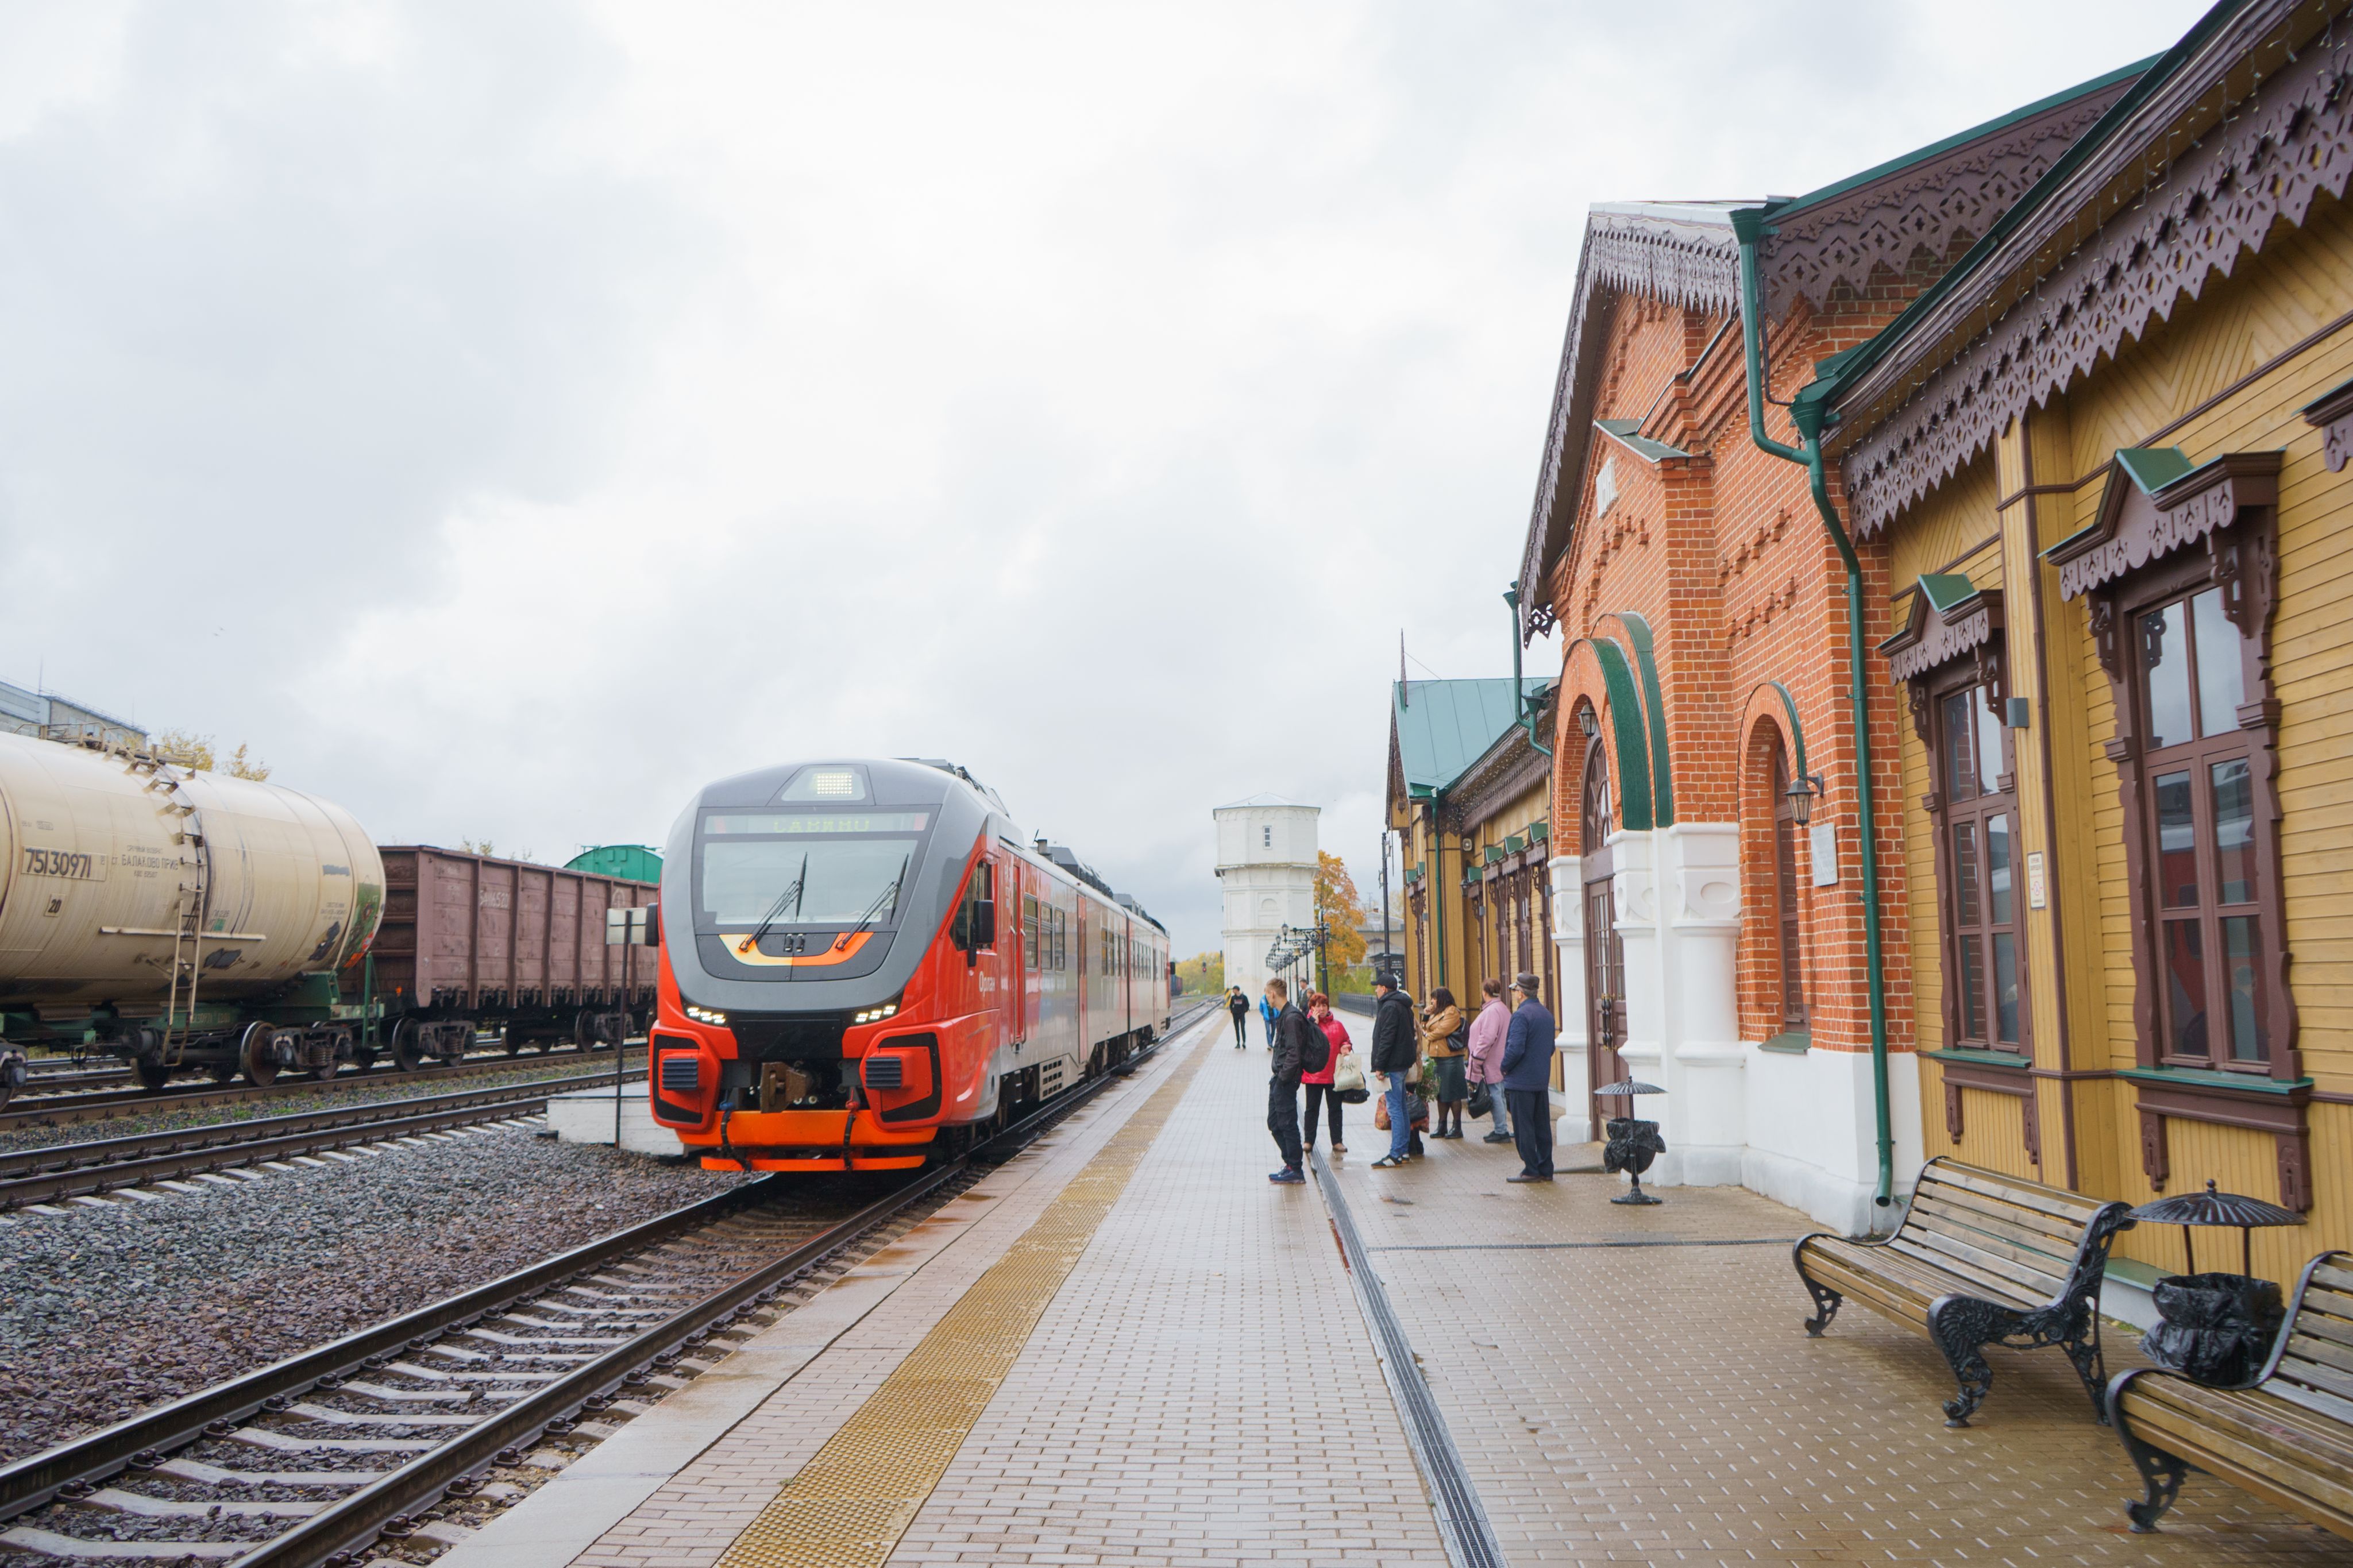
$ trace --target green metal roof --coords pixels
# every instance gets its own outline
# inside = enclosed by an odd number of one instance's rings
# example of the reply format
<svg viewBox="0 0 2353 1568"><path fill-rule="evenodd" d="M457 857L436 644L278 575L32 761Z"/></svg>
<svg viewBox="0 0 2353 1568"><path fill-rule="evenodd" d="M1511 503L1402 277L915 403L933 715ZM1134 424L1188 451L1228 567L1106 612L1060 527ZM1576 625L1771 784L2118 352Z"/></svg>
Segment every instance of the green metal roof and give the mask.
<svg viewBox="0 0 2353 1568"><path fill-rule="evenodd" d="M1978 592L1971 579L1961 574L1926 574L1917 579L1918 588L1930 605L1940 613L1947 611Z"/></svg>
<svg viewBox="0 0 2353 1568"><path fill-rule="evenodd" d="M2161 58L2160 54L2124 66L1774 206L1775 218L1835 197L1913 165L1927 162L1945 152L2018 124L2049 110L2144 73Z"/></svg>
<svg viewBox="0 0 2353 1568"><path fill-rule="evenodd" d="M1434 680L1392 683L1392 732L1409 795L1429 795L1447 788L1519 720L1511 678ZM1554 685L1551 678L1531 677L1521 681L1525 697L1533 701Z"/></svg>
<svg viewBox="0 0 2353 1568"><path fill-rule="evenodd" d="M662 862L659 853L645 846L616 845L592 847L567 861L565 868L650 884L659 884Z"/></svg>
<svg viewBox="0 0 2353 1568"><path fill-rule="evenodd" d="M2179 447L2150 448L2121 447L2115 452L2115 461L2144 493L2152 493L2192 471L2194 467L2186 453Z"/></svg>

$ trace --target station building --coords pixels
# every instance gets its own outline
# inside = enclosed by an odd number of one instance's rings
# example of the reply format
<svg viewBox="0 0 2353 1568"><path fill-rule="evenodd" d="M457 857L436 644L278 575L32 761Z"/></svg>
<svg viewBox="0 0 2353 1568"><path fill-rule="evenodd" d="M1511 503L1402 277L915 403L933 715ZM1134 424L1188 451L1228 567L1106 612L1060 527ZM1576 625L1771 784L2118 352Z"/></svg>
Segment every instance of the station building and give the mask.
<svg viewBox="0 0 2353 1568"><path fill-rule="evenodd" d="M2353 1240L2353 952L2344 932L2353 877L2353 644L2347 610L2353 572L2353 221L2342 200L2353 163L2353 20L2327 7L2264 1L2214 8L2003 215L2001 225L1888 329L1797 394L1824 413L1852 528L1886 563L1892 590L1887 678L1900 714L1904 858L1926 1150L2134 1204L2216 1183L2308 1215L2307 1226L2254 1232L2253 1272L2291 1283L2306 1258ZM2180 1231L2143 1226L2117 1245L2146 1274L2185 1267Z"/></svg>
<svg viewBox="0 0 2353 1568"><path fill-rule="evenodd" d="M1386 799L1388 826L1400 837L1404 890L1403 929L1399 938L1407 989L1424 1005L1433 986L1445 985L1467 1011L1476 1011L1485 977L1509 982L1523 970L1543 977L1546 1005L1556 1008L1558 950L1552 940L1551 887L1546 871L1551 832L1550 742L1555 682L1547 678L1398 681L1393 685Z"/></svg>
<svg viewBox="0 0 2353 1568"><path fill-rule="evenodd" d="M1845 1229L1883 1223L1883 1173L1907 1179L1923 1157L1917 1068L1908 1026L1914 963L1903 851L1898 702L1875 645L1866 676L1887 1049L1875 1058L1864 975L1870 971L1852 687L1847 661L1848 574L1810 497L1807 468L1757 449L1749 428L1736 202L1601 205L1590 212L1518 589L1529 635L1557 624L1566 637L1552 742L1550 894L1559 960L1566 1139L1626 1110L1591 1089L1630 1076L1666 1091L1640 1102L1669 1146L1651 1179L1662 1185L1743 1184ZM2132 70L2100 79L1778 206L1758 256L1762 375L1770 397L1785 401L1823 359L1867 341L1941 277L2129 86ZM1884 547L1862 557L1867 642L1888 637L1891 582ZM1820 776L1802 827L1791 784Z"/></svg>
<svg viewBox="0 0 2353 1568"><path fill-rule="evenodd" d="M1797 199L1603 205L1590 214L1519 585L1525 635L1563 627L1548 815L1567 1100L1630 1073L1667 1090L1640 1105L1666 1132L1660 1184L1743 1184L1839 1226L1883 1228L1881 1143L1898 1189L1937 1153L2130 1202L2215 1181L2313 1215L2313 1228L2257 1234L2256 1270L2283 1279L2353 1223L2353 1054L2337 1049L2353 954L2334 931L2353 871L2353 803L2343 737L2353 654L2345 626L2345 463L2353 450L2353 227L2340 204L2353 156L2353 25L2283 0L2218 5L2177 47ZM1819 437L1824 500L1856 552L1866 647L1860 729L1848 661L1848 570L1799 462L1758 449L1749 426L1742 239L1749 240L1765 437L1799 457ZM2120 1266L2181 1267L2179 1236L2143 1229L2119 1243ZM1885 1117L1876 1104L1868 975L1884 995ZM1868 818L1857 784L1862 738L1871 752ZM1882 952L1871 964L1864 911L1876 905Z"/></svg>

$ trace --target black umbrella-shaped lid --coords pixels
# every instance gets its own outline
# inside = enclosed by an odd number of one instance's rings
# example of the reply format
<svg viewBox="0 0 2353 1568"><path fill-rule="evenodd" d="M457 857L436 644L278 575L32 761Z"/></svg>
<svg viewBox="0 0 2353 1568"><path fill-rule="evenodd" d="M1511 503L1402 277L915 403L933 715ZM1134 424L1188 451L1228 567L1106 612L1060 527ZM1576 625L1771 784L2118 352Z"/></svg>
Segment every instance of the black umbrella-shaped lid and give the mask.
<svg viewBox="0 0 2353 1568"><path fill-rule="evenodd" d="M1599 1087L1591 1091L1599 1095L1631 1096L1644 1094L1655 1094L1666 1092L1663 1089L1630 1079Z"/></svg>
<svg viewBox="0 0 2353 1568"><path fill-rule="evenodd" d="M2305 1216L2252 1196L2217 1192L2215 1182L2210 1178L2203 1192L2166 1197L2132 1210L2131 1217L2137 1220L2185 1226L2270 1226L2305 1224Z"/></svg>

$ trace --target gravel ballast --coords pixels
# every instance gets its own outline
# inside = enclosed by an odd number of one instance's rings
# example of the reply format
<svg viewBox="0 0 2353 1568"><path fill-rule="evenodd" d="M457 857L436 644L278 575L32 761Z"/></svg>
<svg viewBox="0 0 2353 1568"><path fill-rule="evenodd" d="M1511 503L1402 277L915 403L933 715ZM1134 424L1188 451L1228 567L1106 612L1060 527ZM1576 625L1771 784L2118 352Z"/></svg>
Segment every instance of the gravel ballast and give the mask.
<svg viewBox="0 0 2353 1568"><path fill-rule="evenodd" d="M193 1183L195 1194L157 1188L153 1202L131 1196L0 1220L0 1459L16 1458L243 1372L490 1280L554 1254L689 1204L748 1178L546 1139L527 1129L489 1128L415 1147L250 1173L263 1179Z"/></svg>

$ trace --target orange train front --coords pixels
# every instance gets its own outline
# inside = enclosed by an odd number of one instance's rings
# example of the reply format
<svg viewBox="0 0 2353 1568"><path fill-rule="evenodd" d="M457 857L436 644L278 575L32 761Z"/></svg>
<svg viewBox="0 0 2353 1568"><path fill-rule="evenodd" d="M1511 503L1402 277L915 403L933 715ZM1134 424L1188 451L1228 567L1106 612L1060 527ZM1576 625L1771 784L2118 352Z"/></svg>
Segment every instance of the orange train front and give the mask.
<svg viewBox="0 0 2353 1568"><path fill-rule="evenodd" d="M659 988L649 1089L653 1112L712 1168L839 1172L908 1168L958 1152L1017 1110L1123 1062L1168 1026L1168 936L1134 901L1116 894L1067 849L1025 839L995 794L948 763L909 760L812 762L749 773L708 785L670 831L661 885Z"/></svg>

